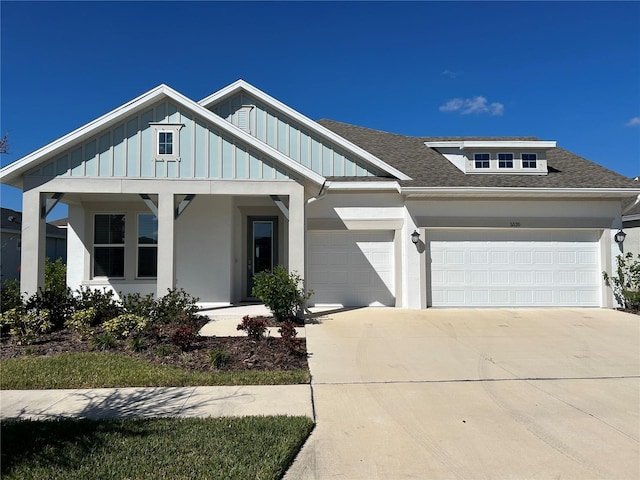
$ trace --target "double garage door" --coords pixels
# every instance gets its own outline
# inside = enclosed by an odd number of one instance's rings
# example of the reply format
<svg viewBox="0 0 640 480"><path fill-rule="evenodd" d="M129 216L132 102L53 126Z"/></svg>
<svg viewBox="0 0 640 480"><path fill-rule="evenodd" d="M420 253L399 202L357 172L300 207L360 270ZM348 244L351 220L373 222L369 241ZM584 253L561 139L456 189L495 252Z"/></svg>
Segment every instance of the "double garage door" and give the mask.
<svg viewBox="0 0 640 480"><path fill-rule="evenodd" d="M323 231L308 233L308 246L307 285L314 293L310 300L311 305L332 305L355 306L382 305L395 306L394 271L394 231L347 232L341 231Z"/></svg>
<svg viewBox="0 0 640 480"><path fill-rule="evenodd" d="M598 239L599 231L577 231L571 232L547 230L531 231L496 230L492 231L475 230L439 231L427 231L427 302L431 306L600 306L601 271Z"/></svg>

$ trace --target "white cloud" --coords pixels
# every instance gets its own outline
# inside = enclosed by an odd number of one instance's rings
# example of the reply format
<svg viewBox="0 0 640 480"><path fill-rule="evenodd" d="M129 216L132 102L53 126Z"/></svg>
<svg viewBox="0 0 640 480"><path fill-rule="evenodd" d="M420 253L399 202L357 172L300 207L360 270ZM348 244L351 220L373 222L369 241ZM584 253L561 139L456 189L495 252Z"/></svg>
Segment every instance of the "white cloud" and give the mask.
<svg viewBox="0 0 640 480"><path fill-rule="evenodd" d="M640 117L633 117L627 122L626 126L631 127L636 127L640 126Z"/></svg>
<svg viewBox="0 0 640 480"><path fill-rule="evenodd" d="M497 102L489 103L485 97L481 96L466 98L468 99L456 98L450 100L439 108L440 111L447 112L451 112L458 111L461 115L474 114L482 114L486 113L495 116L501 116L504 112L504 104Z"/></svg>
<svg viewBox="0 0 640 480"><path fill-rule="evenodd" d="M451 78L456 78L458 75L458 73L447 69L441 72L442 77L443 76L445 76Z"/></svg>

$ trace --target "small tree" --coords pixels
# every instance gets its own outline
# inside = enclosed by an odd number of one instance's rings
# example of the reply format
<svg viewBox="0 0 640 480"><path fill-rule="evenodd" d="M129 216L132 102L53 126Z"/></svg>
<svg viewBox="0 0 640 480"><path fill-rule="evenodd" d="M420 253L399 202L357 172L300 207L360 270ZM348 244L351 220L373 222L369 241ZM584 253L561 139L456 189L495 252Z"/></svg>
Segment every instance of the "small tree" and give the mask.
<svg viewBox="0 0 640 480"><path fill-rule="evenodd" d="M288 273L286 269L282 266L276 266L271 270L267 270L259 273L253 277L254 283L252 294L263 302L267 308L269 308L276 319L280 321L295 317L299 314L308 298L312 295L312 291L305 294L302 286L303 280L296 272Z"/></svg>
<svg viewBox="0 0 640 480"><path fill-rule="evenodd" d="M640 254L634 259L633 254L629 252L624 255L618 255L616 258L616 276L610 276L604 271L603 275L606 285L611 288L618 303L625 308L635 310L640 309Z"/></svg>

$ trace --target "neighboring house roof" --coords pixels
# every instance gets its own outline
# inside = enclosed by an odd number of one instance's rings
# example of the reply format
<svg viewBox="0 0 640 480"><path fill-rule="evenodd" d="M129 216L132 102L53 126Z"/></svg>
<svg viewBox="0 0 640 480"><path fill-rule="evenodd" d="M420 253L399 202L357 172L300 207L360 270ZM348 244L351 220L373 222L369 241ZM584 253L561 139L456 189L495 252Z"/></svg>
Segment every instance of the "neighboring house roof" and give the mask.
<svg viewBox="0 0 640 480"><path fill-rule="evenodd" d="M441 154L434 149L427 147L424 142L463 140L539 140L535 137L412 137L361 127L322 118L318 123L375 155L382 160L405 172L412 180L399 182L404 187L508 187L577 189L592 188L640 189L638 183L570 152L558 147L547 150L548 175L513 175L499 174L469 175L462 172ZM349 179L353 181L370 181L373 177L360 177ZM343 178L328 178L333 181L344 180Z"/></svg>
<svg viewBox="0 0 640 480"><path fill-rule="evenodd" d="M0 208L0 229L3 231L21 233L22 227L22 213L8 208ZM46 236L51 237L66 238L67 234L66 229L57 226L52 223L46 223ZM65 220L65 226L66 224L66 218Z"/></svg>

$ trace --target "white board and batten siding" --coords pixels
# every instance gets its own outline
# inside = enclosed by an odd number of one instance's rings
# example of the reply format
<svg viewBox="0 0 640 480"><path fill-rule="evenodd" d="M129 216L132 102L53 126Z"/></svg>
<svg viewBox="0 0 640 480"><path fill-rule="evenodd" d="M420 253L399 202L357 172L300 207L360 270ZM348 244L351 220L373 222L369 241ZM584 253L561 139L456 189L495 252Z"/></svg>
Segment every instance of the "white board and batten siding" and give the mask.
<svg viewBox="0 0 640 480"><path fill-rule="evenodd" d="M307 286L315 292L309 301L311 305L373 306L395 306L394 280L395 276L394 247L394 231L384 231L346 232L338 231L318 231L308 233L308 247L309 251L307 273Z"/></svg>
<svg viewBox="0 0 640 480"><path fill-rule="evenodd" d="M599 232L580 230L572 231L460 231L433 231L427 233L428 239L428 305L436 307L532 307L555 306L598 307L601 301L601 275L599 239Z"/></svg>

